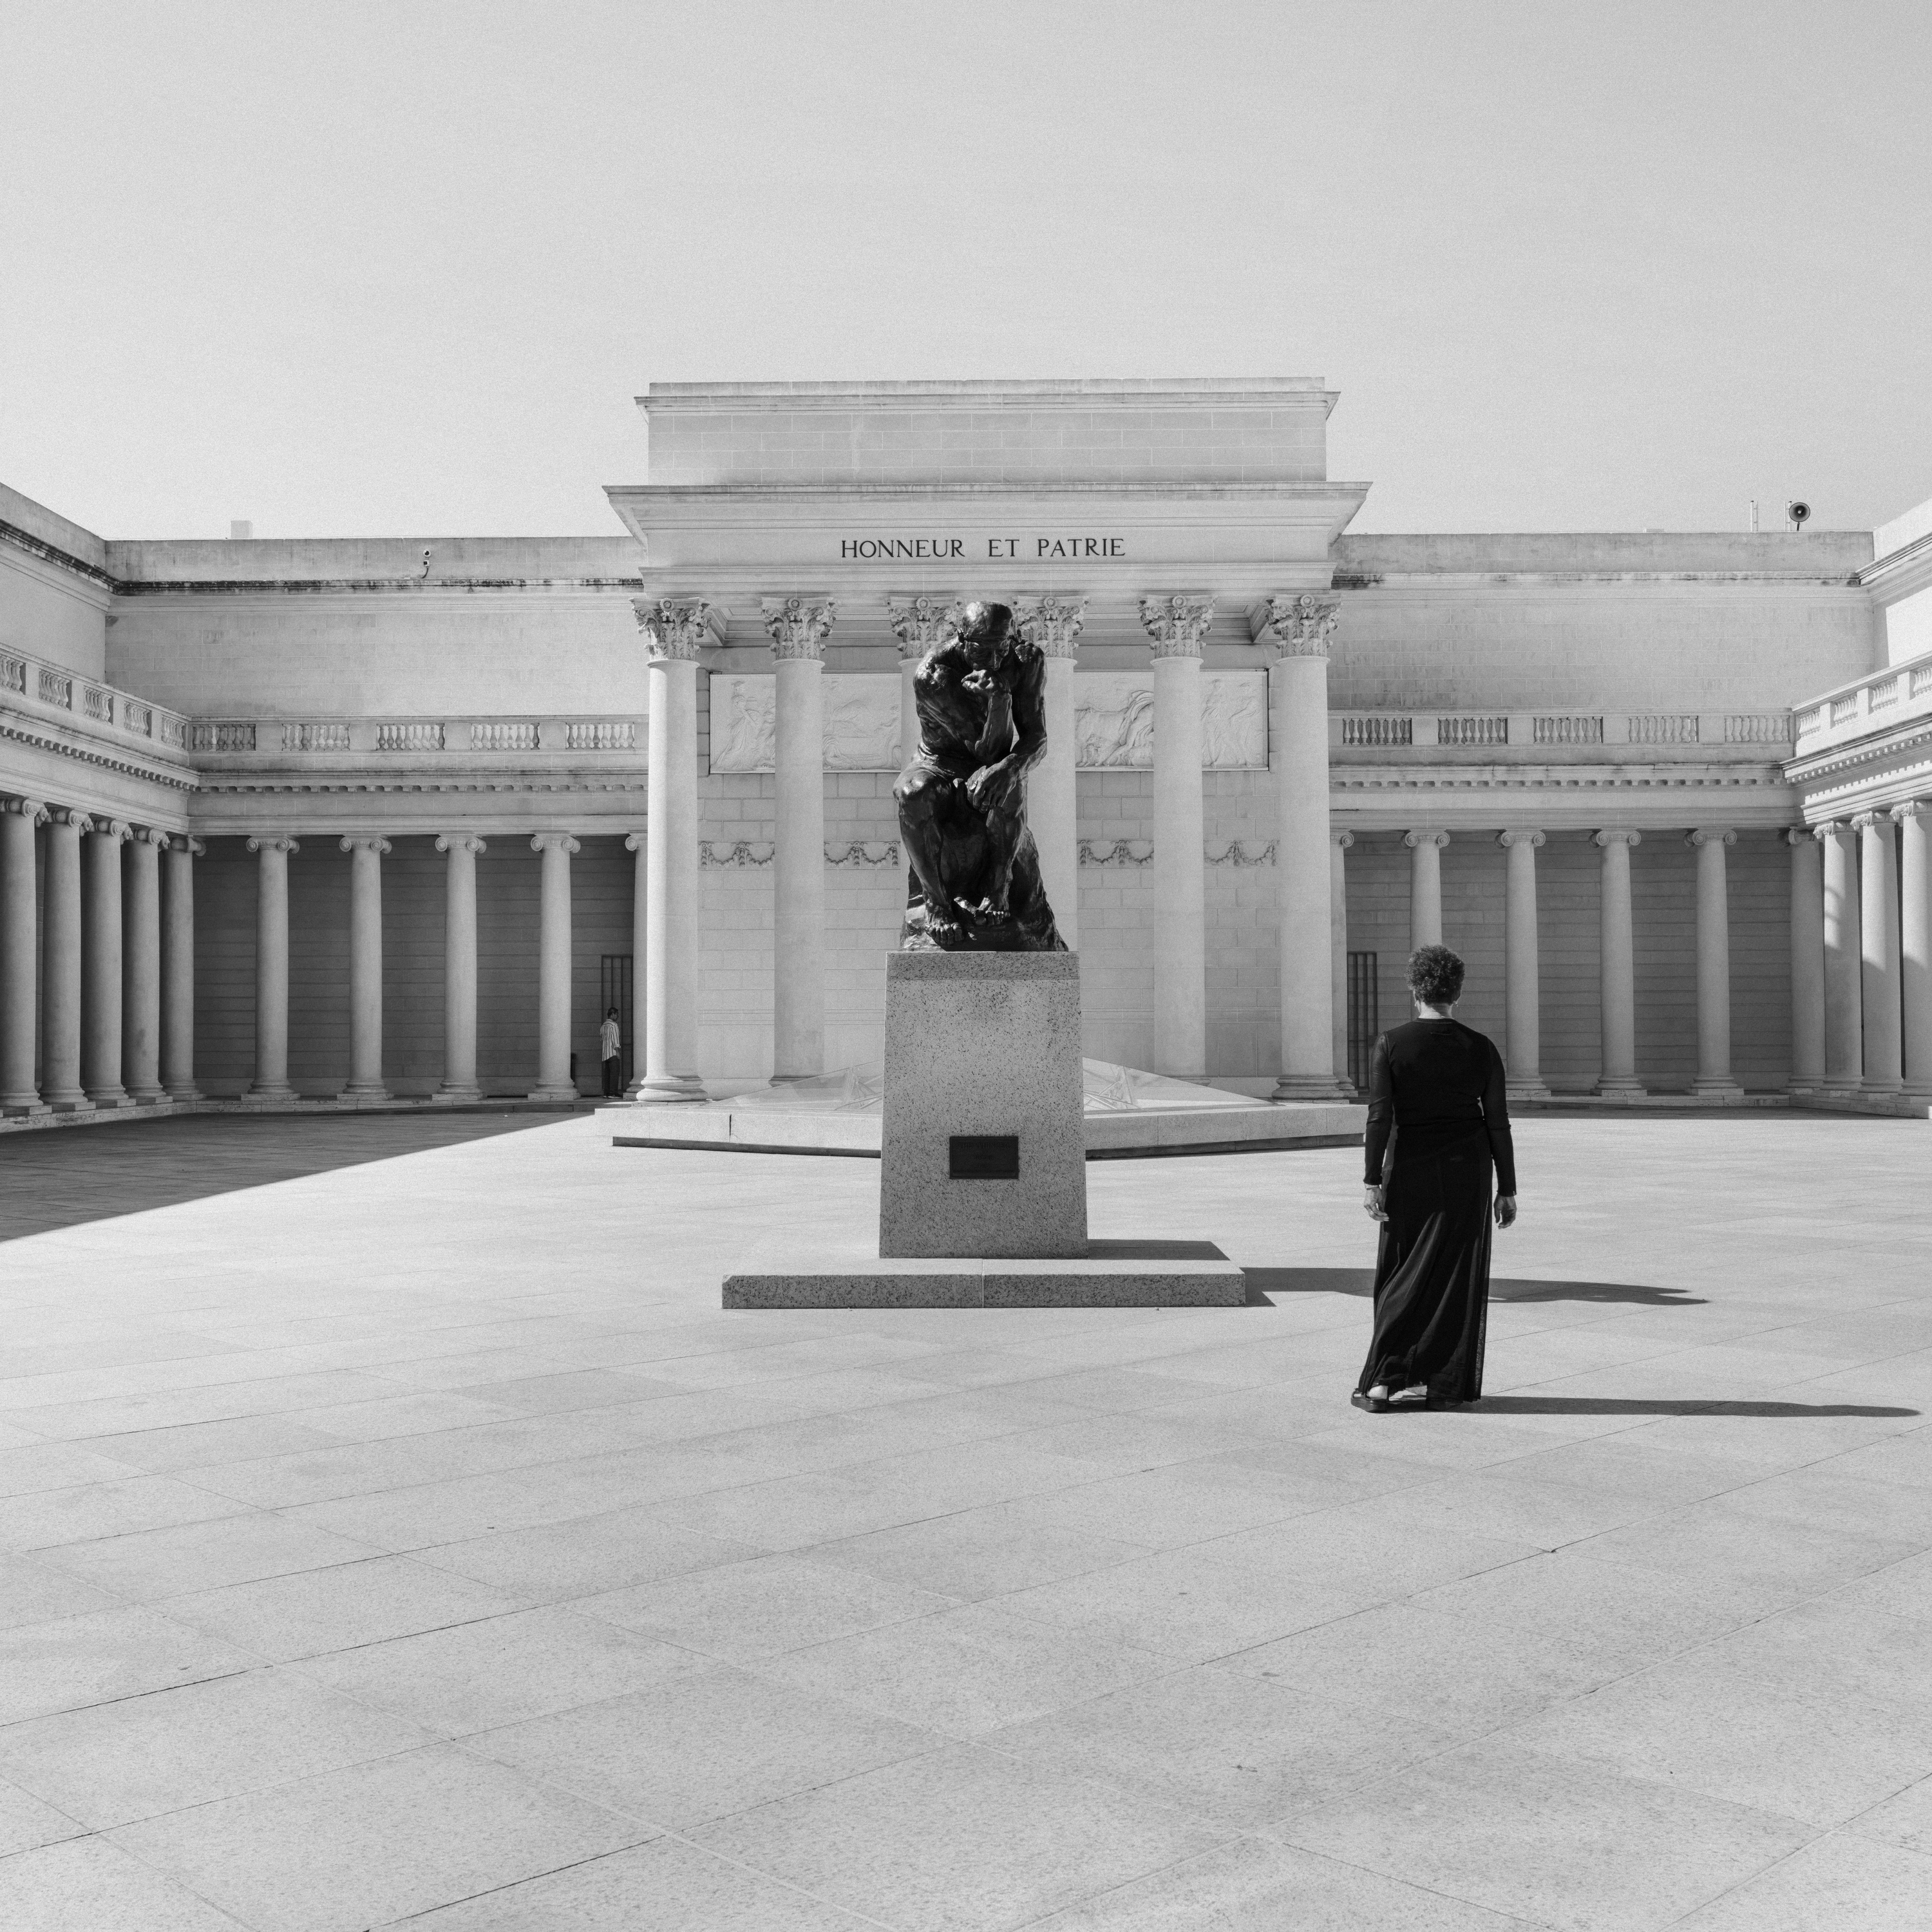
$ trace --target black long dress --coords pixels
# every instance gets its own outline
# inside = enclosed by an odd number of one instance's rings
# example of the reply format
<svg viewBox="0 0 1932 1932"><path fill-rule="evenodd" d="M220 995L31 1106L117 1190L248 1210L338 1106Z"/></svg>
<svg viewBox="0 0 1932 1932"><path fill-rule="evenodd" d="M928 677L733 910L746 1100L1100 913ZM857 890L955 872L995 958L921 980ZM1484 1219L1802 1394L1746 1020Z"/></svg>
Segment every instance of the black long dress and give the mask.
<svg viewBox="0 0 1932 1932"><path fill-rule="evenodd" d="M1502 1059L1490 1039L1451 1019L1415 1020L1382 1035L1375 1048L1365 1146L1366 1183L1385 1189L1374 1295L1374 1332L1358 1391L1426 1384L1431 1406L1476 1401L1481 1393L1490 1256L1492 1176L1500 1193L1514 1196L1516 1181Z"/></svg>

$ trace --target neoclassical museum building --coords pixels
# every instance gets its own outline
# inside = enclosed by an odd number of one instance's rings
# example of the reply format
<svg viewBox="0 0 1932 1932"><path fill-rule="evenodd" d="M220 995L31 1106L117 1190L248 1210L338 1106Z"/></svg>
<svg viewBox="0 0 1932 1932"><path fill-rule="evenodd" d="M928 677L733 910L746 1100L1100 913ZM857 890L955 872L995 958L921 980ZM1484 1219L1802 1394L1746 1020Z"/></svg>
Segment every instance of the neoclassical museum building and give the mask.
<svg viewBox="0 0 1932 1932"><path fill-rule="evenodd" d="M14 1124L54 1124L133 1108L568 1100L598 1091L599 1019L620 1009L629 1090L663 1102L874 1064L906 884L890 788L908 752L910 669L971 598L1007 602L1047 658L1050 751L1028 794L1049 896L1081 967L1086 1052L1094 1058L1283 1099L1347 1091L1378 1029L1406 1017L1404 956L1439 937L1469 962L1464 1018L1498 1040L1522 1102L1806 1104L1925 1112L1932 1078L1932 503L1875 532L1350 536L1369 485L1329 478L1325 425L1337 398L1316 379L658 385L647 395L648 480L609 488L612 532L572 538L110 541L0 489L0 1106Z"/></svg>

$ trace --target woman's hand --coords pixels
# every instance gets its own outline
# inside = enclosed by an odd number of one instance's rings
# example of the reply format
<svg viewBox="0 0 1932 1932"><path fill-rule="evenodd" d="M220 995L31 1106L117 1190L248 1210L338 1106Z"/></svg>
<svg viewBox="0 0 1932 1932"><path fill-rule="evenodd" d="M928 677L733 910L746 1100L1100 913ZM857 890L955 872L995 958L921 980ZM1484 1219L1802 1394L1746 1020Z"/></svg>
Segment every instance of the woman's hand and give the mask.
<svg viewBox="0 0 1932 1932"><path fill-rule="evenodd" d="M1384 1190L1380 1185L1365 1186L1364 1203L1365 1211L1378 1222L1386 1221L1388 1218L1383 1200Z"/></svg>
<svg viewBox="0 0 1932 1932"><path fill-rule="evenodd" d="M1498 1228L1506 1229L1513 1225L1517 1216L1517 1204L1516 1197L1511 1195L1498 1196L1494 1204L1494 1216Z"/></svg>

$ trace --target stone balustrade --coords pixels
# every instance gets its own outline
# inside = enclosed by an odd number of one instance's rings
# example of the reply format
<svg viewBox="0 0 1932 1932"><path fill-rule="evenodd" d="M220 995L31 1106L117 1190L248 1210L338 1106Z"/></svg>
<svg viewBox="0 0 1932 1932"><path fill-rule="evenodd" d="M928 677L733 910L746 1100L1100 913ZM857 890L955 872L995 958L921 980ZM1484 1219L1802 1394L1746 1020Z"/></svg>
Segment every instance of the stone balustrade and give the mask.
<svg viewBox="0 0 1932 1932"><path fill-rule="evenodd" d="M132 742L165 758L178 760L188 748L191 722L182 716L130 694L13 650L0 648L0 704L54 723Z"/></svg>
<svg viewBox="0 0 1932 1932"><path fill-rule="evenodd" d="M1822 694L1795 714L1796 752L1801 758L1827 751L1876 731L1887 730L1922 719L1932 718L1932 653L1885 669Z"/></svg>
<svg viewBox="0 0 1932 1932"><path fill-rule="evenodd" d="M1577 752L1599 754L1627 747L1684 748L1705 756L1718 749L1734 754L1741 748L1760 748L1760 755L1784 756L1793 740L1793 714L1787 710L1719 713L1622 714L1592 712L1514 713L1366 711L1332 712L1329 722L1330 748L1346 752L1483 752L1539 757Z"/></svg>

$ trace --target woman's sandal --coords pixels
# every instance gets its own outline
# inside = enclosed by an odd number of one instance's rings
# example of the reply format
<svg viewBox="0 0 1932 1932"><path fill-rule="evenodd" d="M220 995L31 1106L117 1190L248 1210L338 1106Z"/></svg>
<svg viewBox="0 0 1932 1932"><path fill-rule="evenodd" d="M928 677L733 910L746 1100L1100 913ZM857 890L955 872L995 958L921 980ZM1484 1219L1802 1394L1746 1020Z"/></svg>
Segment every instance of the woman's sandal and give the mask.
<svg viewBox="0 0 1932 1932"><path fill-rule="evenodd" d="M1393 1394L1388 1400L1387 1406L1390 1408L1412 1409L1426 1408L1429 1401L1429 1391L1426 1384L1412 1384Z"/></svg>
<svg viewBox="0 0 1932 1932"><path fill-rule="evenodd" d="M1386 1413L1390 1405L1385 1394L1378 1396L1372 1390L1366 1393L1358 1390L1352 1394L1350 1399L1352 1405L1372 1413ZM1382 1384L1376 1384L1377 1388L1382 1388Z"/></svg>

